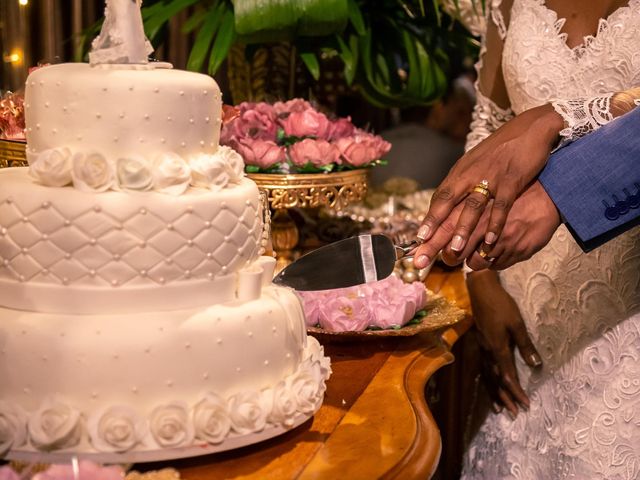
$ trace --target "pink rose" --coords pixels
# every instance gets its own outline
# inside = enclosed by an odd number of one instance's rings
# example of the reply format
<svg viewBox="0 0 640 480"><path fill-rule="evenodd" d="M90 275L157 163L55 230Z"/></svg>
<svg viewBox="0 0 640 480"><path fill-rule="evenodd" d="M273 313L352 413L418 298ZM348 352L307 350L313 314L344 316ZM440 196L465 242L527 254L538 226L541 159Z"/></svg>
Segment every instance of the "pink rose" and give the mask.
<svg viewBox="0 0 640 480"><path fill-rule="evenodd" d="M303 307L307 326L316 326L319 322L320 309L325 300L323 292L302 292L297 292L303 301Z"/></svg>
<svg viewBox="0 0 640 480"><path fill-rule="evenodd" d="M362 166L380 158L388 153L391 148L391 144L387 142L380 137L361 130L356 129L354 136L339 138L335 143L339 149L343 158L347 164L356 167Z"/></svg>
<svg viewBox="0 0 640 480"><path fill-rule="evenodd" d="M359 167L367 164L376 159L377 152L370 142L364 141L359 136L354 136L352 137L345 137L337 140L335 143L341 154L341 156L345 163L354 167Z"/></svg>
<svg viewBox="0 0 640 480"><path fill-rule="evenodd" d="M2 466L4 467L0 467L0 480L20 480L20 477L11 467L7 466Z"/></svg>
<svg viewBox="0 0 640 480"><path fill-rule="evenodd" d="M327 139L327 134L330 126L330 122L324 114L312 109L308 109L300 112L293 112L285 118L280 118L280 123L287 136L304 137L308 136L320 139Z"/></svg>
<svg viewBox="0 0 640 480"><path fill-rule="evenodd" d="M329 296L322 305L320 310L319 319L320 326L327 331L361 331L366 329L370 323L370 313L367 307L367 299L353 295L351 296L337 296L333 297Z"/></svg>
<svg viewBox="0 0 640 480"><path fill-rule="evenodd" d="M294 164L301 167L309 163L318 167L338 162L340 153L336 147L325 140L316 140L308 138L292 145L289 149L289 157Z"/></svg>
<svg viewBox="0 0 640 480"><path fill-rule="evenodd" d="M278 116L286 115L293 112L302 112L313 108L309 102L299 98L295 98L286 102L276 102L274 105L274 109Z"/></svg>
<svg viewBox="0 0 640 480"><path fill-rule="evenodd" d="M355 127L351 122L351 117L341 118L332 122L331 123L328 132L327 136L329 140L335 140L353 135L355 131Z"/></svg>
<svg viewBox="0 0 640 480"><path fill-rule="evenodd" d="M79 471L77 477L71 464L65 465L52 465L45 471L34 476L32 480L122 480L124 477L124 471L119 466L102 467L90 461L84 460L79 460Z"/></svg>
<svg viewBox="0 0 640 480"><path fill-rule="evenodd" d="M224 145L228 145L233 147L235 142L246 138L275 141L277 132L276 114L272 106L264 102L255 104L249 103L243 103L238 106L239 113L237 117L224 125L221 132L220 143Z"/></svg>
<svg viewBox="0 0 640 480"><path fill-rule="evenodd" d="M263 169L266 169L276 164L286 160L284 148L278 146L274 141L270 141L246 139L241 139L232 146L243 158L246 165L255 165Z"/></svg>

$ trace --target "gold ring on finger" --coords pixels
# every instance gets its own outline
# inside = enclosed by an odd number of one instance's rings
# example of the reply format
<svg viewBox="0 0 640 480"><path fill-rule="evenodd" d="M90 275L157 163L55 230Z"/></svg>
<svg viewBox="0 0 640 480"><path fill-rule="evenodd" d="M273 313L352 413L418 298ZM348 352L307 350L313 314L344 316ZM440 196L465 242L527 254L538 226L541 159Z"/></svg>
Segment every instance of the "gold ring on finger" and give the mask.
<svg viewBox="0 0 640 480"><path fill-rule="evenodd" d="M495 259L494 257L490 257L487 252L482 249L480 249L477 251L481 258L482 258L489 262L493 262Z"/></svg>
<svg viewBox="0 0 640 480"><path fill-rule="evenodd" d="M472 191L473 192L479 193L483 195L488 199L492 196L491 192L489 188L489 184L488 180L484 179L474 187Z"/></svg>

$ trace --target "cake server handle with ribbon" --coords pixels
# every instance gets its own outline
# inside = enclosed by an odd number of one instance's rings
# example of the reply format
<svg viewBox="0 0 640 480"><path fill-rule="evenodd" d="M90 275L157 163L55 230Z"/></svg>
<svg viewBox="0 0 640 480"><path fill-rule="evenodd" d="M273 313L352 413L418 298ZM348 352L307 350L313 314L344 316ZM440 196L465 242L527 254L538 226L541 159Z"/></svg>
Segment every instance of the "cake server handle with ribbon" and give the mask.
<svg viewBox="0 0 640 480"><path fill-rule="evenodd" d="M401 245L396 245L384 234L354 236L319 248L301 257L282 270L272 281L277 284L288 286L301 291L312 291L351 287L352 286L381 280L387 277L393 272L396 261L411 253L419 245L417 240Z"/></svg>

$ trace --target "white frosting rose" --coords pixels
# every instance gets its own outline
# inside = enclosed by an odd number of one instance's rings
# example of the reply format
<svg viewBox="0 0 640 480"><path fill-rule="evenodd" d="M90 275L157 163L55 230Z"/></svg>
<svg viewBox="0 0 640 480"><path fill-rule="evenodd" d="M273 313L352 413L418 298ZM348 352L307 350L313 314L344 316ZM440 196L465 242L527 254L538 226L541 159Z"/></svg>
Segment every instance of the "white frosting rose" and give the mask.
<svg viewBox="0 0 640 480"><path fill-rule="evenodd" d="M318 363L321 375L324 380L327 380L330 376L332 372L330 358L324 355L324 348L314 337L308 337L307 341L308 343L305 353L304 359L308 360L312 363Z"/></svg>
<svg viewBox="0 0 640 480"><path fill-rule="evenodd" d="M244 176L244 169L245 165L242 156L232 148L227 146L220 146L215 155L219 156L225 164L226 166L230 181L234 183L239 183Z"/></svg>
<svg viewBox="0 0 640 480"><path fill-rule="evenodd" d="M72 177L74 187L82 191L89 192L103 192L113 187L115 178L115 174L111 165L102 154L94 152L89 154L76 153L72 159Z"/></svg>
<svg viewBox="0 0 640 480"><path fill-rule="evenodd" d="M41 450L54 450L71 447L77 445L80 440L82 432L82 425L79 411L64 403L59 398L49 398L44 401L39 410L32 414L28 422L28 430L31 442L35 447Z"/></svg>
<svg viewBox="0 0 640 480"><path fill-rule="evenodd" d="M119 158L116 163L116 172L119 185L122 189L142 191L148 190L153 187L153 176L151 167L145 158L137 155L133 155L126 158Z"/></svg>
<svg viewBox="0 0 640 480"><path fill-rule="evenodd" d="M191 169L191 185L198 187L208 188L214 191L218 191L224 188L229 183L230 177L224 159L219 156L213 155L202 154L192 157L189 161L189 166Z"/></svg>
<svg viewBox="0 0 640 480"><path fill-rule="evenodd" d="M191 178L191 172L187 163L177 154L173 152L167 152L157 156L153 161L153 173L154 189L160 192L175 195L180 195L188 188Z"/></svg>
<svg viewBox="0 0 640 480"><path fill-rule="evenodd" d="M320 371L320 365L316 362L306 362L301 367L299 371L291 377L291 386L292 392L296 399L300 411L306 414L311 414L316 410L322 400L325 389L325 384Z"/></svg>
<svg viewBox="0 0 640 480"><path fill-rule="evenodd" d="M91 443L96 450L107 452L124 452L130 450L143 440L148 431L146 422L133 408L126 406L110 406L91 415L87 422L87 426Z"/></svg>
<svg viewBox="0 0 640 480"><path fill-rule="evenodd" d="M193 421L197 438L204 440L212 444L216 444L222 442L228 434L231 428L231 421L226 402L218 396L212 393L207 393L203 399L195 405L193 413Z"/></svg>
<svg viewBox="0 0 640 480"><path fill-rule="evenodd" d="M13 447L19 447L25 443L27 436L27 414L18 406L5 401L0 401L0 458Z"/></svg>
<svg viewBox="0 0 640 480"><path fill-rule="evenodd" d="M163 447L174 447L192 444L194 437L194 428L190 420L187 404L180 402L175 402L157 407L153 410L149 418L149 424L151 433L158 444Z"/></svg>
<svg viewBox="0 0 640 480"><path fill-rule="evenodd" d="M233 430L240 434L245 434L262 431L266 424L266 420L269 409L264 407L265 400L256 392L245 392L232 396L229 400L229 408L232 425Z"/></svg>
<svg viewBox="0 0 640 480"><path fill-rule="evenodd" d="M276 425L281 424L287 427L291 427L293 425L298 406L296 397L289 384L281 380L272 391L272 405L271 412L268 418L269 422Z"/></svg>
<svg viewBox="0 0 640 480"><path fill-rule="evenodd" d="M67 147L53 149L48 149L36 154L29 154L29 174L44 185L55 187L61 187L70 184L72 181L71 173L72 167L71 157L72 158L71 152Z"/></svg>

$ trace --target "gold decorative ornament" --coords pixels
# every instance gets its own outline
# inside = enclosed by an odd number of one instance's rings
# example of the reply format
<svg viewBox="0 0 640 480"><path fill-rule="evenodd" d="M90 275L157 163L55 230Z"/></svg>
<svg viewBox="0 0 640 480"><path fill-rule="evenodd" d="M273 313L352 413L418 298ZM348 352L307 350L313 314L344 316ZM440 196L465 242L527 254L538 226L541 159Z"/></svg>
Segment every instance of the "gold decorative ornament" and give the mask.
<svg viewBox="0 0 640 480"><path fill-rule="evenodd" d="M309 208L326 207L336 210L341 210L351 203L362 201L367 193L367 169L357 169L348 171L314 174L274 174L260 173L248 174L249 178L255 182L261 190L267 192L268 203L275 212L272 218L271 233L271 242L277 258L277 270L282 269L293 260L293 250L299 241L299 233L296 225L288 211L293 208Z"/></svg>
<svg viewBox="0 0 640 480"><path fill-rule="evenodd" d="M28 166L26 155L26 143L22 141L0 139L0 168Z"/></svg>

